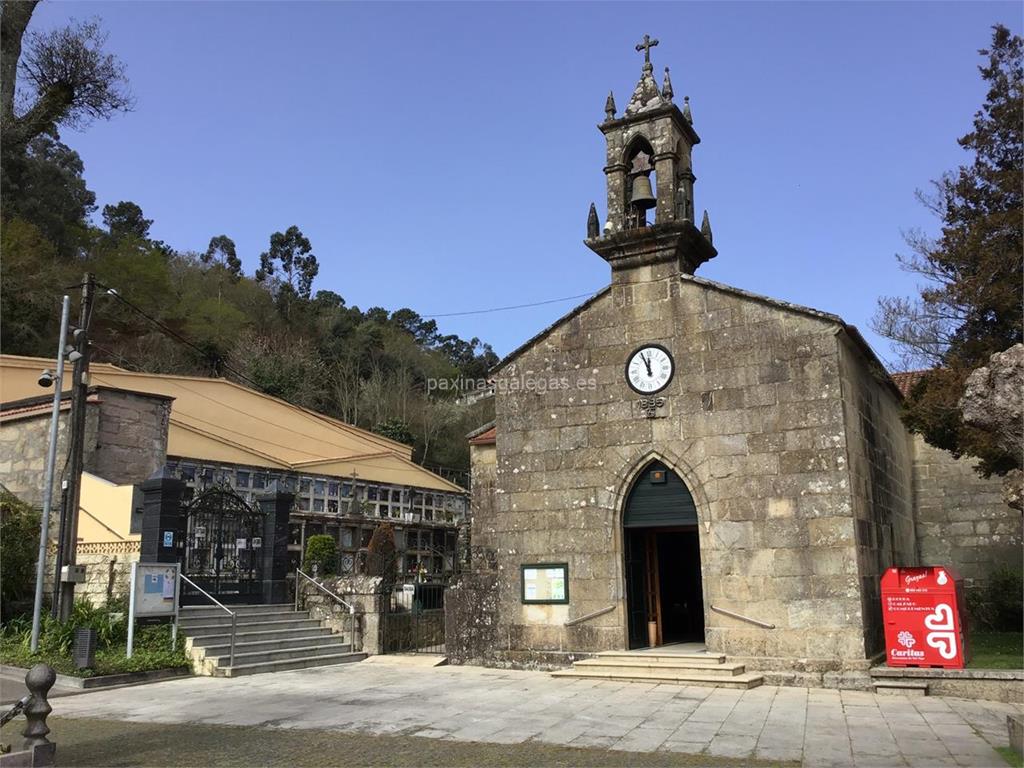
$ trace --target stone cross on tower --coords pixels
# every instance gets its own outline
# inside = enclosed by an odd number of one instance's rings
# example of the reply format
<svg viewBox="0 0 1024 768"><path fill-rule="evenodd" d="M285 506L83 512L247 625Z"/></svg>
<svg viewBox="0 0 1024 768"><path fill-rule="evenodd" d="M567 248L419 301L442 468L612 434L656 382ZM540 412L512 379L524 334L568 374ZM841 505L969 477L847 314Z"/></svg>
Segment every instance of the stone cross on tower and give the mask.
<svg viewBox="0 0 1024 768"><path fill-rule="evenodd" d="M645 59L644 70L650 69L653 70L650 59L650 49L658 45L659 41L656 39L652 40L648 34L645 34L642 43L636 45L635 47L637 52L644 51Z"/></svg>

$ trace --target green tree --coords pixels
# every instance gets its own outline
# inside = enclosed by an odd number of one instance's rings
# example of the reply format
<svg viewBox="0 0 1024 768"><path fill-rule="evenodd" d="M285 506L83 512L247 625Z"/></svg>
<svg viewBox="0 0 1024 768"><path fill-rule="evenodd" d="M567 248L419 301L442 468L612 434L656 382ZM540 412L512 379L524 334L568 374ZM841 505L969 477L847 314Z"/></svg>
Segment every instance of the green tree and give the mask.
<svg viewBox="0 0 1024 768"><path fill-rule="evenodd" d="M375 527L367 548L366 571L367 575L381 577L381 594L389 594L395 583L397 574L397 554L394 531L390 523L382 522Z"/></svg>
<svg viewBox="0 0 1024 768"><path fill-rule="evenodd" d="M237 255L235 242L227 235L219 235L211 238L207 250L199 257L202 263L208 265L220 265L236 282L242 277L242 264L240 259Z"/></svg>
<svg viewBox="0 0 1024 768"><path fill-rule="evenodd" d="M272 277L279 276L281 291L303 299L309 299L313 281L320 270L310 242L294 224L283 233L275 231L270 238L270 249L260 255L260 266L255 274L258 282L268 282Z"/></svg>
<svg viewBox="0 0 1024 768"><path fill-rule="evenodd" d="M0 592L5 616L10 602L23 600L32 594L39 543L40 517L38 511L4 489L0 489L0 559L4 564Z"/></svg>
<svg viewBox="0 0 1024 768"><path fill-rule="evenodd" d="M933 182L934 194L918 196L942 221L941 233L933 238L914 231L907 238L912 253L898 258L902 267L927 281L919 297L890 297L881 299L873 324L876 331L894 341L906 365L930 367L906 402L905 423L932 444L955 454L980 458L979 469L984 475L1001 474L1020 466L1021 457L1009 455L988 432L965 425L958 407L966 378L994 354L1024 340L1021 310L1024 271L1021 179L1024 174L1024 148L1021 131L1024 124L1023 40L999 24L993 28L991 47L980 52L987 60L978 68L989 89L984 103L974 117L973 130L959 139L959 145L972 154L972 162Z"/></svg>
<svg viewBox="0 0 1024 768"><path fill-rule="evenodd" d="M60 309L59 298L62 287L74 281L73 267L58 259L53 244L45 238L37 227L19 218L6 221L0 233L0 251L3 255L3 299L0 303L0 347L5 353L48 356L53 355L57 341Z"/></svg>
<svg viewBox="0 0 1024 768"><path fill-rule="evenodd" d="M320 534L311 536L306 543L306 549L303 561L303 570L312 576L315 565L317 576L327 576L336 574L336 566L337 552L335 538L329 535Z"/></svg>
<svg viewBox="0 0 1024 768"><path fill-rule="evenodd" d="M145 241L149 239L149 231L153 221L144 217L142 209L135 203L130 201L122 201L114 205L105 205L102 211L102 219L112 239L119 241L126 238L133 238L139 241Z"/></svg>
<svg viewBox="0 0 1024 768"><path fill-rule="evenodd" d="M95 194L89 190L83 177L83 164L78 154L51 135L45 134L31 140L26 152L17 158L0 178L0 192L4 222L18 217L36 226L44 237L54 246L57 255L65 259L79 258L88 242L88 218L95 209Z"/></svg>

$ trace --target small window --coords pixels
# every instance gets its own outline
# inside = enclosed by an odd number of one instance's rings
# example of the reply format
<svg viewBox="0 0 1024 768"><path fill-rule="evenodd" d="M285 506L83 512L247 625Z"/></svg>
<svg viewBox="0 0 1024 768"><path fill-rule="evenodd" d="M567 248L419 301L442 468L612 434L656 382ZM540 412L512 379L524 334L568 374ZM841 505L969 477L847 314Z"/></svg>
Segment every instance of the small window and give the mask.
<svg viewBox="0 0 1024 768"><path fill-rule="evenodd" d="M252 487L255 489L262 489L266 487L267 483L267 475L262 473L258 473L253 476L252 481Z"/></svg>
<svg viewBox="0 0 1024 768"><path fill-rule="evenodd" d="M299 497L296 501L296 508L300 511L309 511L309 501L307 498Z"/></svg>
<svg viewBox="0 0 1024 768"><path fill-rule="evenodd" d="M236 470L235 483L236 487L241 488L248 488L250 483L250 474L248 471Z"/></svg>
<svg viewBox="0 0 1024 768"><path fill-rule="evenodd" d="M320 498L314 498L312 501L312 512L324 512L324 499Z"/></svg>
<svg viewBox="0 0 1024 768"><path fill-rule="evenodd" d="M375 486L371 486L367 488L367 500L377 500L378 496L378 490Z"/></svg>
<svg viewBox="0 0 1024 768"><path fill-rule="evenodd" d="M299 492L304 494L308 494L310 490L310 479L306 478L301 478L299 486Z"/></svg>
<svg viewBox="0 0 1024 768"><path fill-rule="evenodd" d="M326 484L325 480L314 480L314 494L321 496L325 494Z"/></svg>
<svg viewBox="0 0 1024 768"><path fill-rule="evenodd" d="M350 548L353 546L354 534L354 529L347 527L343 527L341 530L341 546L344 548Z"/></svg>
<svg viewBox="0 0 1024 768"><path fill-rule="evenodd" d="M339 482L332 481L327 483L327 495L335 497L339 495Z"/></svg>
<svg viewBox="0 0 1024 768"><path fill-rule="evenodd" d="M339 501L332 499L327 500L327 512L333 514L338 514L338 507Z"/></svg>
<svg viewBox="0 0 1024 768"><path fill-rule="evenodd" d="M344 497L350 497L352 493L352 484L347 482L341 484L341 495Z"/></svg>
<svg viewBox="0 0 1024 768"><path fill-rule="evenodd" d="M196 468L191 465L182 465L180 472L180 476L183 481L190 482L195 481L195 476Z"/></svg>

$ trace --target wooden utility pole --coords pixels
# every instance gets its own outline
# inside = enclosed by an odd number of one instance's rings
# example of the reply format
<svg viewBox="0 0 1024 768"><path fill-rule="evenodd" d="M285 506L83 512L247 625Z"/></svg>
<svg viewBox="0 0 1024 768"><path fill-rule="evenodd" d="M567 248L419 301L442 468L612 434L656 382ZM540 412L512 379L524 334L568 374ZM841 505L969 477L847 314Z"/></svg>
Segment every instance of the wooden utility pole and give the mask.
<svg viewBox="0 0 1024 768"><path fill-rule="evenodd" d="M65 480L66 486L62 511L57 570L59 593L57 614L61 620L68 620L73 607L75 583L60 580L63 567L76 564L76 548L81 489L81 478L83 469L90 348L88 334L95 295L95 278L90 272L83 279L79 322L74 337L75 347L81 356L75 363L73 371L68 464Z"/></svg>

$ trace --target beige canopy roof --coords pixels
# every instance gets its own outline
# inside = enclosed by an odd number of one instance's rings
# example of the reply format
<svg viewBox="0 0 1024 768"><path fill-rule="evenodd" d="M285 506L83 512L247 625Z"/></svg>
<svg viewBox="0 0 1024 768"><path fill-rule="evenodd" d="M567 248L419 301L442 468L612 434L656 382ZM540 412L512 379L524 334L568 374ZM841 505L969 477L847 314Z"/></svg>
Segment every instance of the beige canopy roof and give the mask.
<svg viewBox="0 0 1024 768"><path fill-rule="evenodd" d="M292 470L312 475L351 476L353 472L365 480L461 493L465 490L412 462L411 447L224 379L131 372L110 364L95 363L90 366L90 385L173 397L168 438L168 455L185 458ZM45 394L36 381L44 368L54 369L53 359L0 355L0 400L6 403Z"/></svg>

